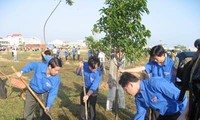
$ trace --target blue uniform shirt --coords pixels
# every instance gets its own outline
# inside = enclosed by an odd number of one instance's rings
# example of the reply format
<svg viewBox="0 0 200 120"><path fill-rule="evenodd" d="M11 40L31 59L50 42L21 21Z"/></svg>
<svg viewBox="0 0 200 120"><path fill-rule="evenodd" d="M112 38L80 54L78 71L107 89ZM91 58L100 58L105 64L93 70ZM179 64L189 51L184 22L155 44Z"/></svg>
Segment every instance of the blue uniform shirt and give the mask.
<svg viewBox="0 0 200 120"><path fill-rule="evenodd" d="M88 53L88 59L92 56L92 52L89 48L87 55Z"/></svg>
<svg viewBox="0 0 200 120"><path fill-rule="evenodd" d="M152 77L152 78L145 80L141 80L140 83L140 89L139 93L137 93L135 97L135 101L137 109L137 112L134 118L134 120L144 120L147 108L151 108L158 111L162 115L169 115L178 112L178 111L183 112L186 107L187 102L187 98L185 95L183 101L184 102L178 101L180 91L174 84L167 81L168 80L162 80L165 78L157 77Z"/></svg>
<svg viewBox="0 0 200 120"><path fill-rule="evenodd" d="M44 59L46 62L48 66L49 61L54 57L47 55L46 56L45 54Z"/></svg>
<svg viewBox="0 0 200 120"><path fill-rule="evenodd" d="M88 62L84 62L84 68L83 66L84 72L85 86L85 87L94 92L97 91L97 90L102 79L102 75L100 69L98 68L93 72L90 71L89 67ZM81 75L80 73L77 75Z"/></svg>
<svg viewBox="0 0 200 120"><path fill-rule="evenodd" d="M65 56L68 56L69 55L69 51L67 49L65 52Z"/></svg>
<svg viewBox="0 0 200 120"><path fill-rule="evenodd" d="M31 71L34 71L34 74L30 81L30 86L34 92L40 94L48 92L48 96L47 100L46 107L51 107L54 100L57 95L59 86L60 84L60 77L57 75L52 76L48 77L46 76L46 72L48 68L48 67L45 63L39 62L31 62L25 66L21 71L23 71L23 73L27 73Z"/></svg>
<svg viewBox="0 0 200 120"><path fill-rule="evenodd" d="M173 79L172 74L174 67L174 61L168 57L166 57L163 65L162 66L157 63L158 62L152 61L148 62L145 66L145 71L146 69L147 74L151 74L151 77L162 77L166 79L170 82L174 82Z"/></svg>
<svg viewBox="0 0 200 120"><path fill-rule="evenodd" d="M74 49L76 48L72 49L72 55L76 55L76 49Z"/></svg>

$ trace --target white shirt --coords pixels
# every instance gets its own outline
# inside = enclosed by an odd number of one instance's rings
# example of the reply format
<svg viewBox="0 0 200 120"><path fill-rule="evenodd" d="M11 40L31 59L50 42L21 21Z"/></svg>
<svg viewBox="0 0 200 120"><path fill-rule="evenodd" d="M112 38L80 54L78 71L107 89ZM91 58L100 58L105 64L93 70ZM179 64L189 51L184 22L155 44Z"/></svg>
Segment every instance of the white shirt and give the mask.
<svg viewBox="0 0 200 120"><path fill-rule="evenodd" d="M55 48L52 50L54 55L55 54L57 53L57 49Z"/></svg>
<svg viewBox="0 0 200 120"><path fill-rule="evenodd" d="M80 50L77 50L77 54L80 55Z"/></svg>
<svg viewBox="0 0 200 120"><path fill-rule="evenodd" d="M17 50L15 49L12 50L14 56L18 55L17 54Z"/></svg>
<svg viewBox="0 0 200 120"><path fill-rule="evenodd" d="M101 62L105 62L105 53L101 52L100 51L98 57L100 61Z"/></svg>

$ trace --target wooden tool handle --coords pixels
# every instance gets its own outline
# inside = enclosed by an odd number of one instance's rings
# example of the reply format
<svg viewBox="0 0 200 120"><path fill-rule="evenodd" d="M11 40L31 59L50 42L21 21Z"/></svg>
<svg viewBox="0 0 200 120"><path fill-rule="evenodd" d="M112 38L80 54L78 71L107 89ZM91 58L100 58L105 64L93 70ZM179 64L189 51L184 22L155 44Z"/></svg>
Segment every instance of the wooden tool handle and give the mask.
<svg viewBox="0 0 200 120"><path fill-rule="evenodd" d="M82 65L81 69L82 75L83 84L83 88L84 96L86 95L86 89L85 84L84 73L84 69ZM85 103L85 114L86 120L88 120L88 113L87 104L87 100Z"/></svg>
<svg viewBox="0 0 200 120"><path fill-rule="evenodd" d="M22 77L19 77L20 79L25 85L28 89L29 91L39 103L42 107L44 110L45 112L46 108L45 106L35 93L25 81ZM12 69L15 73L17 76L17 72L16 69L12 66L11 67Z"/></svg>

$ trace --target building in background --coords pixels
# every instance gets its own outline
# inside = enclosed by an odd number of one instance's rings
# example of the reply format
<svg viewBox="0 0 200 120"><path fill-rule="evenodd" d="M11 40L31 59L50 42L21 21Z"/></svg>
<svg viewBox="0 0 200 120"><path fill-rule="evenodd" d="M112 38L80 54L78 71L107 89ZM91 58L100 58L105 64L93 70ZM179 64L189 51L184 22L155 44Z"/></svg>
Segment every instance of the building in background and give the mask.
<svg viewBox="0 0 200 120"><path fill-rule="evenodd" d="M40 39L36 37L31 37L33 38L24 38L24 43L23 43L25 47L29 50L37 51L38 50L43 49L47 48L46 47L44 43L43 45Z"/></svg>
<svg viewBox="0 0 200 120"><path fill-rule="evenodd" d="M7 47L13 47L11 46L16 47L17 47L21 44L23 43L23 36L20 34L11 34L13 35L8 35L4 38L3 38L5 42L6 40L9 44L8 43Z"/></svg>
<svg viewBox="0 0 200 120"><path fill-rule="evenodd" d="M21 34L11 34L13 35L8 35L5 37L0 37L0 48L2 47L6 49L7 48L17 48L22 50L26 49L27 50L32 50L34 51L42 49L46 49L46 46L43 41L36 37L25 37ZM55 39L57 40L55 40L48 42L47 46L53 46L59 48L70 48L75 46L76 47L86 47L85 43L83 41L85 40L70 41Z"/></svg>
<svg viewBox="0 0 200 120"><path fill-rule="evenodd" d="M5 51L7 47L5 46L8 46L10 43L6 40L4 40L1 36L0 38L0 51Z"/></svg>
<svg viewBox="0 0 200 120"><path fill-rule="evenodd" d="M41 40L36 37L25 38L20 34L11 34L13 35L8 35L5 37L0 39L0 46L2 46L6 48L15 48L22 49L35 50L44 49L46 48L45 44L43 44Z"/></svg>

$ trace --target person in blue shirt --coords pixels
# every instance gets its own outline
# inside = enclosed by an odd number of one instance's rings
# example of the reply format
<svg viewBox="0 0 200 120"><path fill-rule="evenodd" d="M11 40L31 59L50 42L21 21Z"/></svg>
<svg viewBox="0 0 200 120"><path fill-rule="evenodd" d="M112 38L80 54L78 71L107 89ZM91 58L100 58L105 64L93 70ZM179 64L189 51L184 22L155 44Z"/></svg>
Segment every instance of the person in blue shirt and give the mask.
<svg viewBox="0 0 200 120"><path fill-rule="evenodd" d="M65 51L65 56L66 62L68 60L69 52L68 47Z"/></svg>
<svg viewBox="0 0 200 120"><path fill-rule="evenodd" d="M152 47L149 53L150 55L150 59L148 63L143 66L130 69L122 70L120 71L123 72L139 72L144 71L150 77L161 77L166 78L163 80L166 80L170 82L171 83L175 83L175 71L176 71L174 67L174 61L170 58L165 55L166 53L166 52L162 45L157 45L153 47ZM151 115L151 120L156 120L159 115L158 116L158 112L152 110ZM145 119L145 120L149 120L150 112L151 111L149 108Z"/></svg>
<svg viewBox="0 0 200 120"><path fill-rule="evenodd" d="M131 73L145 71L149 76L150 77L161 77L166 78L167 81L174 83L174 75L175 70L174 65L174 61L170 58L165 56L166 51L165 50L161 45L157 45L151 48L149 55L150 53L150 55L151 60L148 63L143 66L138 67L129 69L121 70L119 71L122 72L133 72Z"/></svg>
<svg viewBox="0 0 200 120"><path fill-rule="evenodd" d="M89 59L92 55L92 52L90 48L89 48L87 53L88 57L88 61Z"/></svg>
<svg viewBox="0 0 200 120"><path fill-rule="evenodd" d="M97 98L98 88L102 79L102 74L100 68L99 69L100 62L98 58L99 57L93 56L89 58L88 62L80 62L80 63L76 70L77 75L81 75L81 71L83 68L84 72L84 80L85 86L84 84L86 91L86 95L84 95L83 89L80 96L81 106L81 114L80 118L81 120L85 120L85 104L83 103L87 102L87 105L88 103L90 107L89 107L90 109L88 110L90 114L88 114L89 116L89 120L95 120L96 118L96 107Z"/></svg>
<svg viewBox="0 0 200 120"><path fill-rule="evenodd" d="M77 53L77 51L75 47L75 45L72 50L73 61L74 60L75 62L75 57Z"/></svg>
<svg viewBox="0 0 200 120"><path fill-rule="evenodd" d="M34 71L34 74L30 81L29 87L36 93L41 100L46 106L46 107L45 111L41 110L43 109L41 107L40 113L40 117L43 116L44 112L47 112L48 113L53 103L53 102L57 95L59 86L60 84L60 78L58 74L58 73L62 66L61 61L60 59L56 58L52 58L47 64L43 62L32 62L28 63L25 67L21 69L21 72L18 72L18 77L21 77L22 73L27 73L33 71ZM27 120L32 120L34 115L34 109L35 111L37 101L36 100L28 90L26 92L26 97L24 109L24 119Z"/></svg>
<svg viewBox="0 0 200 120"><path fill-rule="evenodd" d="M130 73L126 72L124 72L120 78L119 83L128 94L135 96L135 101L137 112L134 117L134 120L144 120L145 118L146 110L147 108L151 108L159 112L160 114L157 120L177 120L181 113L183 113L186 107L187 103L187 98L185 95L183 101L178 101L180 91L175 85L167 81L165 78L161 77L152 77L148 79L144 80L140 80L134 75Z"/></svg>
<svg viewBox="0 0 200 120"><path fill-rule="evenodd" d="M60 49L57 49L55 57L57 57L58 58L60 53Z"/></svg>

